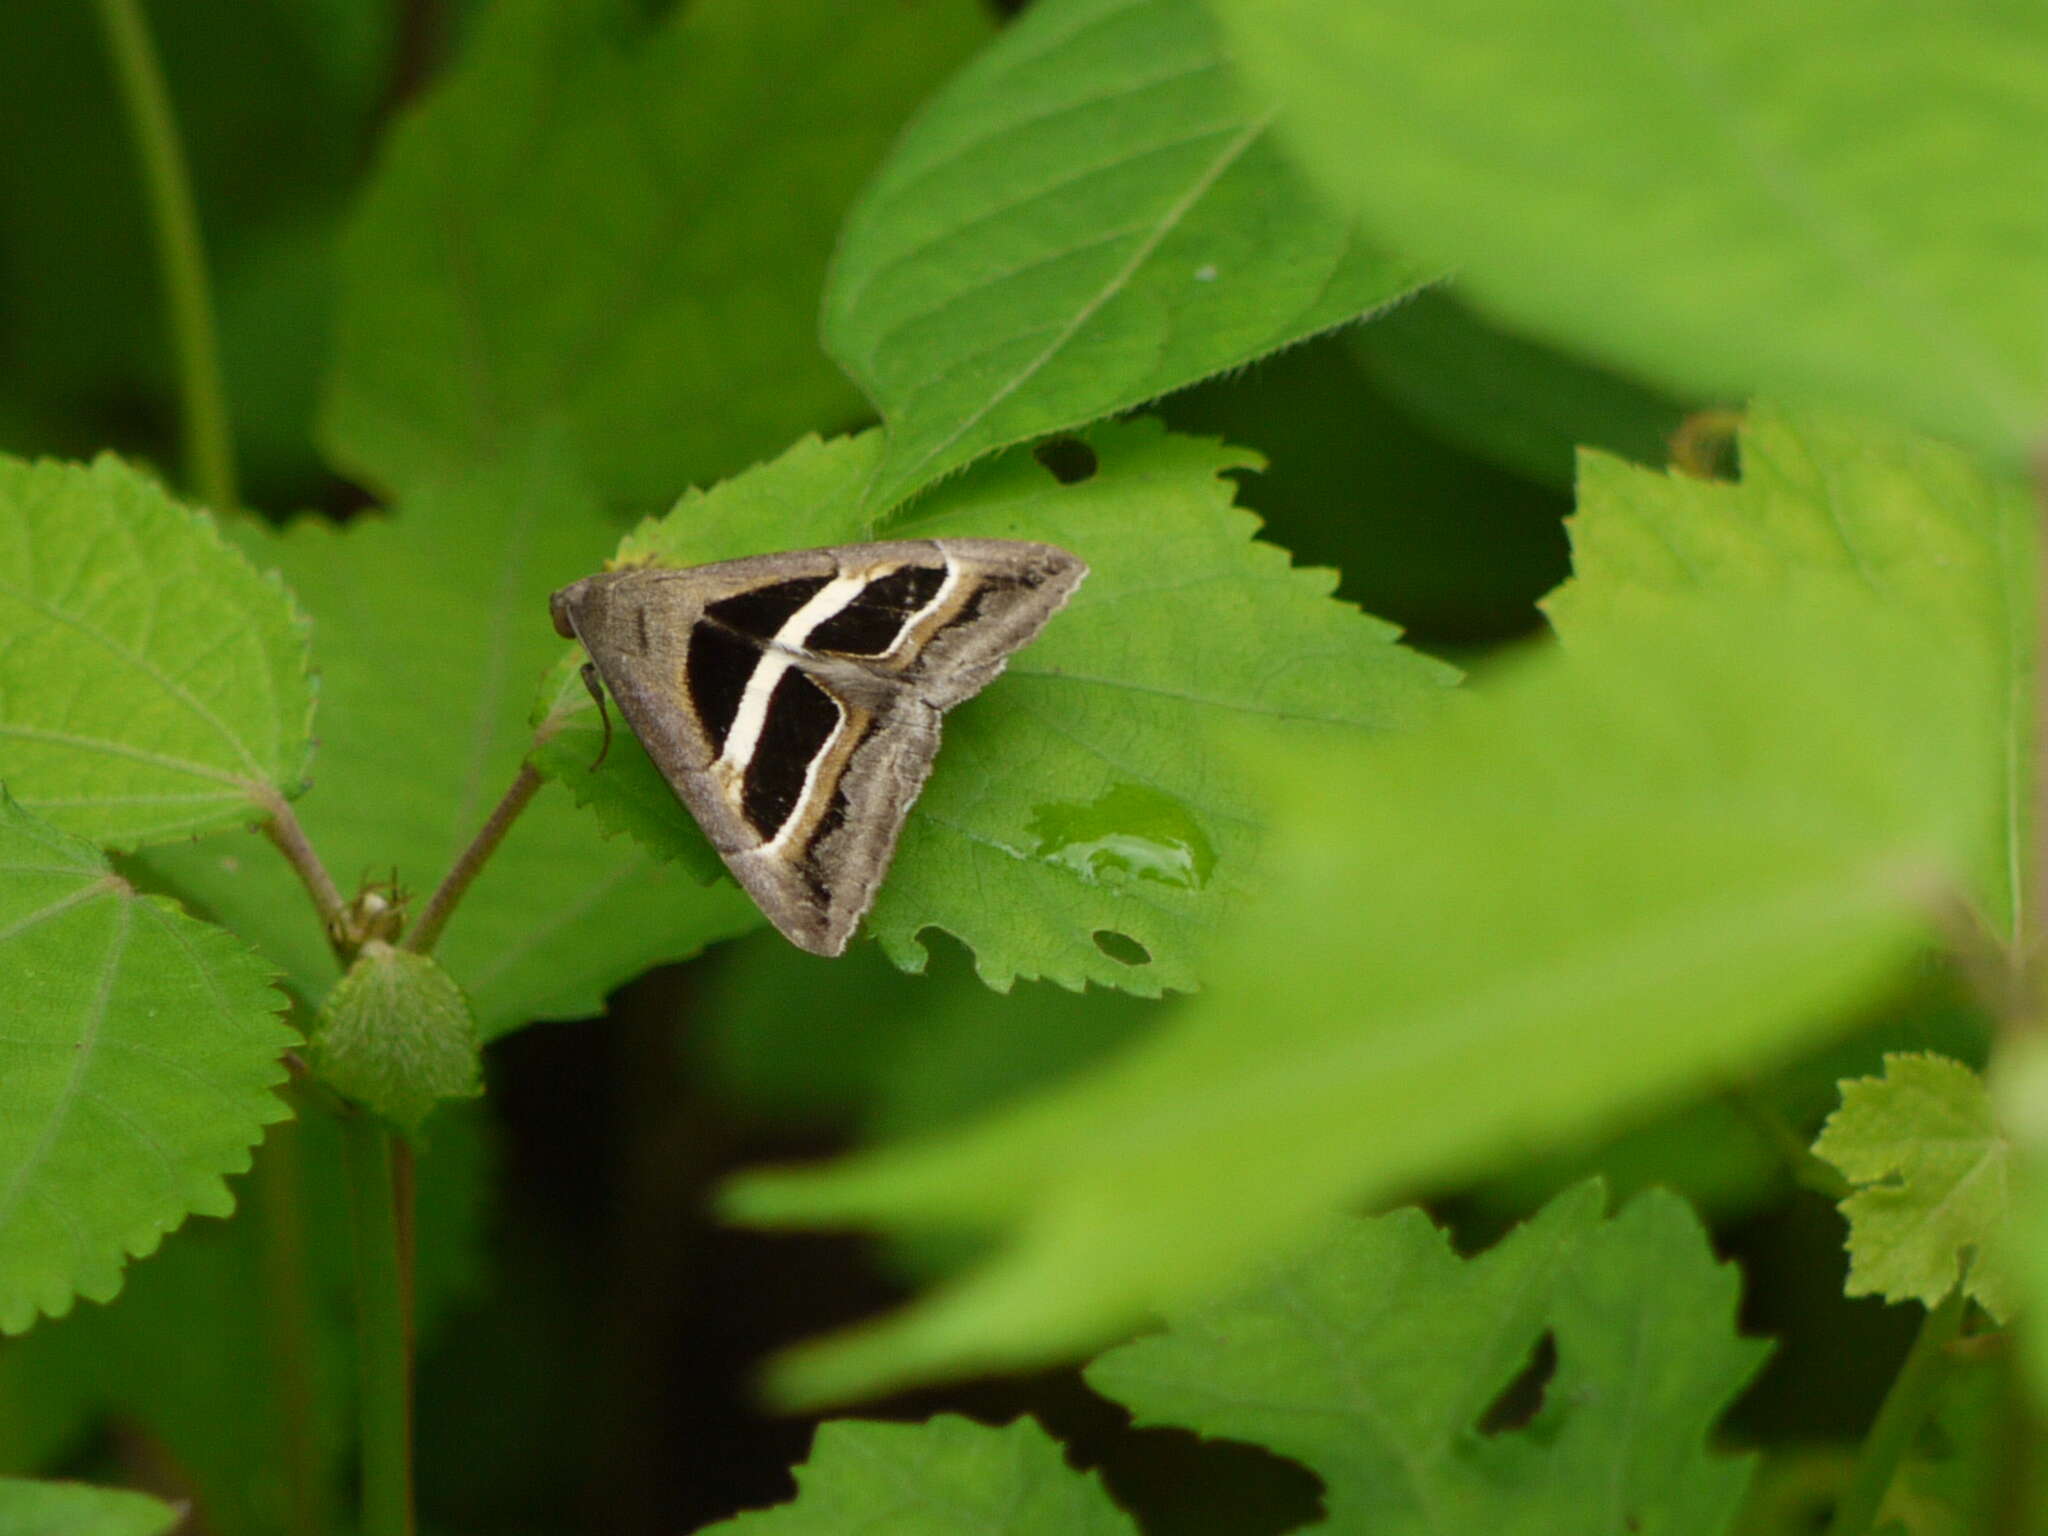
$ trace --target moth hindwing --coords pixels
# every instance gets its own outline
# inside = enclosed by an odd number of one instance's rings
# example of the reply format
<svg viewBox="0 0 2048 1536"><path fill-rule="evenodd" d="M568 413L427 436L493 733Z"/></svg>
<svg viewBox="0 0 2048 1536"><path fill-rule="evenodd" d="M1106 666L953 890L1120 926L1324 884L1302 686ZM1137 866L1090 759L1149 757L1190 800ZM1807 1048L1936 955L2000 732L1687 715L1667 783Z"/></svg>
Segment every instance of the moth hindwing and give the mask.
<svg viewBox="0 0 2048 1536"><path fill-rule="evenodd" d="M1054 546L1018 541L948 538L841 546L761 556L686 569L624 569L585 578L554 593L550 606L557 631L584 644L607 693L733 874L785 936L811 953L838 955L870 906L937 751L942 713L980 691L1062 606L1088 571L1082 560Z"/></svg>

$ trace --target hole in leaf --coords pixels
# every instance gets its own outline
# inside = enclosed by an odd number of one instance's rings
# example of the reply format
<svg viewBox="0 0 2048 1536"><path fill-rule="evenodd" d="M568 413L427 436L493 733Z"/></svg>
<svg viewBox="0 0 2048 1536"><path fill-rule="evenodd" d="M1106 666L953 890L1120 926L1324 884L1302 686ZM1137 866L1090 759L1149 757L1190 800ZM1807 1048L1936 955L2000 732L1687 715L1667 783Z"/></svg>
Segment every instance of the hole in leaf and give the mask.
<svg viewBox="0 0 2048 1536"><path fill-rule="evenodd" d="M1533 1419L1542 1406L1544 1395L1559 1363L1554 1335L1547 1329L1532 1349L1527 1363L1506 1385L1480 1417L1477 1426L1479 1433L1490 1436L1522 1428Z"/></svg>
<svg viewBox="0 0 2048 1536"><path fill-rule="evenodd" d="M1093 940L1100 951L1110 958L1122 964L1135 967L1150 963L1152 956L1143 945L1128 935L1112 930L1096 930L1093 935Z"/></svg>
<svg viewBox="0 0 2048 1536"><path fill-rule="evenodd" d="M1033 457L1061 484L1074 484L1093 478L1099 467L1099 460L1094 450L1082 440L1072 437L1059 437L1039 444L1033 450Z"/></svg>

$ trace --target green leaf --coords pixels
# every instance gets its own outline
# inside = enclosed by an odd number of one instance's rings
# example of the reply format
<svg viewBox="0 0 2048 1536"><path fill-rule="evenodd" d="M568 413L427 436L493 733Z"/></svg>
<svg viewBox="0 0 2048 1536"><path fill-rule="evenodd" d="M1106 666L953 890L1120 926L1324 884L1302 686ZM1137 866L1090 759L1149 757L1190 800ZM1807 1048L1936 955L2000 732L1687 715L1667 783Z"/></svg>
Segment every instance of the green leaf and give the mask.
<svg viewBox="0 0 2048 1536"><path fill-rule="evenodd" d="M1947 1297L1958 1284L1994 1318L2006 1322L2014 1315L2018 1288L2007 1246L2015 1215L2010 1190L2011 1147L1996 1123L1983 1080L1967 1066L1936 1054L1887 1054L1884 1076L1843 1082L1842 1101L1813 1147L1857 1188L1839 1207L1850 1223L1848 1296L1877 1295L1892 1303L1916 1299L1931 1308Z"/></svg>
<svg viewBox="0 0 2048 1536"><path fill-rule="evenodd" d="M1566 643L1592 644L1608 629L1654 618L1673 606L1731 598L1797 604L1809 586L1849 582L1912 615L1952 668L1952 685L1977 692L1997 745L1986 757L1984 848L1969 895L1997 932L2020 932L2029 834L2032 697L2038 659L2032 618L2036 513L2024 486L1987 475L1964 453L1914 435L1831 413L1758 404L1740 433L1741 480L1737 485L1650 471L1593 453L1580 461L1580 513L1570 522L1576 575L1543 605Z"/></svg>
<svg viewBox="0 0 2048 1536"><path fill-rule="evenodd" d="M1965 846L1989 738L1969 696L1908 616L1847 591L1794 608L1731 602L1663 615L1606 644L1529 658L1422 733L1320 750L1259 745L1275 807L1268 893L1240 923L1173 1027L1076 1083L965 1131L816 1170L762 1171L732 1186L729 1208L757 1224L971 1228L997 1237L990 1262L897 1317L795 1355L780 1383L802 1400L1058 1357L1210 1292L1253 1259L1286 1249L1330 1210L1451 1182L1551 1146L1566 1146L1829 1037L1875 997L1922 943L1921 911Z"/></svg>
<svg viewBox="0 0 2048 1536"><path fill-rule="evenodd" d="M1132 1409L1139 1424L1186 1427L1206 1437L1257 1443L1299 1461L1322 1480L1329 1527L1381 1533L1655 1531L1671 1536L1724 1532L1749 1480L1750 1462L1707 1454L1713 1424L1759 1366L1768 1346L1736 1337L1739 1275L1715 1260L1699 1221L1675 1195L1651 1191L1605 1222L1600 1185L1571 1190L1486 1253L1462 1260L1419 1209L1345 1221L1304 1253L1268 1267L1238 1295L1168 1319L1166 1331L1110 1351L1086 1369L1090 1386ZM1557 1356L1533 1422L1502 1432L1485 1422L1548 1332Z"/></svg>
<svg viewBox="0 0 2048 1536"><path fill-rule="evenodd" d="M886 418L890 443L865 500L877 512L991 450L1127 409L1385 305L1417 286L1419 270L1361 246L1348 220L1329 214L1271 142L1269 105L1238 88L1198 0L1039 0L920 113L854 210L833 265L824 318L826 343Z"/></svg>
<svg viewBox="0 0 2048 1536"><path fill-rule="evenodd" d="M353 1446L354 1266L337 1121L318 1113L274 1128L258 1153L234 1221L189 1223L131 1275L116 1306L77 1309L0 1349L0 1468L58 1466L108 1420L144 1438L172 1461L203 1511L210 1536L275 1536L280 1531L333 1529ZM482 1140L490 1129L477 1105L464 1102L437 1113L425 1137L415 1140L417 1262L413 1271L416 1331L423 1349L434 1346L452 1303L479 1289L493 1172Z"/></svg>
<svg viewBox="0 0 2048 1536"><path fill-rule="evenodd" d="M842 212L910 108L988 33L973 0L895 0L879 7L820 0L700 0L642 36L621 0L510 0L487 11L459 68L395 133L343 249L336 368L326 403L323 434L337 462L362 479L407 490L473 463L516 457L537 430L563 429L601 495L653 504L777 450L795 434L855 418L860 403L816 341L817 296Z"/></svg>
<svg viewBox="0 0 2048 1536"><path fill-rule="evenodd" d="M1663 464L1668 440L1685 415L1681 405L1643 386L1484 323L1449 292L1426 291L1347 337L1368 375L1396 401L1451 442L1519 474L1562 491L1572 488L1577 447L1590 446L1645 464Z"/></svg>
<svg viewBox="0 0 2048 1536"><path fill-rule="evenodd" d="M321 1078L339 1092L414 1133L440 1101L481 1095L479 1028L459 987L430 956L397 949L381 940L366 943L346 975L329 992L308 1038L310 1063Z"/></svg>
<svg viewBox="0 0 2048 1536"><path fill-rule="evenodd" d="M298 808L303 825L339 881L399 879L418 899L438 881L512 782L531 738L523 717L532 682L561 649L547 618L547 593L596 567L613 533L557 449L542 445L518 461L419 492L391 516L360 516L342 529L308 518L278 536L250 532L250 543L287 572L318 624L322 650L323 749L318 783ZM599 836L564 798L544 791L519 819L458 908L435 953L466 994L487 1039L534 1018L580 1018L602 1012L604 993L654 964L680 958L759 921L750 904L731 889L707 888ZM316 1003L337 976L322 928L274 850L246 836L150 853L148 871L257 944L283 968L301 997Z"/></svg>
<svg viewBox="0 0 2048 1536"><path fill-rule="evenodd" d="M853 1530L886 1530L893 1536L955 1536L970 1531L982 1536L1135 1536L1137 1527L1116 1507L1093 1473L1077 1472L1064 1463L1060 1446L1028 1417L998 1428L944 1413L920 1425L842 1421L820 1424L809 1461L795 1470L799 1493L793 1502L771 1509L751 1511L706 1529L738 1536L833 1536Z"/></svg>
<svg viewBox="0 0 2048 1536"><path fill-rule="evenodd" d="M1333 573L1292 568L1281 550L1252 541L1256 520L1233 507L1225 471L1247 464L1246 454L1137 423L1100 428L1087 437L1094 473L1064 485L1026 453L998 459L941 490L880 530L883 537L985 536L1045 539L1078 553L1093 569L1069 605L986 693L949 714L935 772L907 823L893 868L865 928L900 967L923 967L922 929L941 927L972 947L982 979L1000 991L1019 976L1112 986L1147 995L1193 987L1197 960L1224 904L1253 889L1258 809L1244 774L1210 743L1223 727L1269 721L1281 740L1356 740L1413 723L1440 695L1452 672L1393 644L1393 629L1328 599ZM867 534L857 509L882 445L876 434L824 444L808 440L772 463L684 502L625 541L617 560L684 566L776 548L844 543ZM562 745L542 763L598 800L616 772L632 776L608 813L666 851L700 850L703 841L679 804L653 825L631 810L647 804L644 757L614 748L620 767L584 772L599 750L598 715L573 672L580 655L565 658L541 698L545 727Z"/></svg>
<svg viewBox="0 0 2048 1536"><path fill-rule="evenodd" d="M225 1216L235 1208L223 1176L248 1168L250 1147L287 1111L271 1090L286 1076L280 1053L297 1039L275 1017L280 1002L266 965L233 937L131 889L91 846L36 819L0 790L0 972L9 1002L0 1047L7 1111L0 1115L0 1332L22 1333L40 1313L63 1315L77 1294L105 1302L118 1291L126 1258L147 1255L191 1213Z"/></svg>
<svg viewBox="0 0 2048 1536"><path fill-rule="evenodd" d="M22 804L71 832L108 846L132 848L255 819L261 807L300 792L309 757L312 702L305 625L284 588L224 543L210 516L175 504L155 482L107 455L88 467L46 461L32 464L0 456L0 629L11 641L0 653L0 777Z"/></svg>
<svg viewBox="0 0 2048 1536"><path fill-rule="evenodd" d="M162 1536L183 1520L185 1510L140 1493L67 1482L48 1482L0 1476L0 1536Z"/></svg>
<svg viewBox="0 0 2048 1536"><path fill-rule="evenodd" d="M2039 145L2048 135L2048 12L1991 0L1931 8L1893 0L1736 0L1715 5L1659 0L1618 13L1606 0L1463 0L1421 8L1388 0L1208 0L1247 75L1287 103L1283 127L1311 175L1391 246L1457 267L1466 293L1517 328L1691 394L1735 399L1756 392L1840 399L2017 459L2035 444L2048 402L2048 337L2038 320L2048 284L2048 200L2039 195Z"/></svg>

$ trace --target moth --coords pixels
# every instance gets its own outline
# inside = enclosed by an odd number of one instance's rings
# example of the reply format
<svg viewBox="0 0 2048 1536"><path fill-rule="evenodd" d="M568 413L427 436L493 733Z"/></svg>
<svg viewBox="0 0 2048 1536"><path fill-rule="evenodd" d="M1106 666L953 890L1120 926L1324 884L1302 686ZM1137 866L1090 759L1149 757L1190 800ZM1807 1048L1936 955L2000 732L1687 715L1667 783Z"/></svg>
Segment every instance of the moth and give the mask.
<svg viewBox="0 0 2048 1536"><path fill-rule="evenodd" d="M685 569L628 568L591 576L561 589L550 599L554 627L586 649L585 681L608 692L649 755L737 880L784 935L810 953L842 954L887 872L905 819L931 772L943 713L982 690L1061 608L1088 572L1084 561L1052 545L1019 541L943 538L848 545L746 558Z"/></svg>

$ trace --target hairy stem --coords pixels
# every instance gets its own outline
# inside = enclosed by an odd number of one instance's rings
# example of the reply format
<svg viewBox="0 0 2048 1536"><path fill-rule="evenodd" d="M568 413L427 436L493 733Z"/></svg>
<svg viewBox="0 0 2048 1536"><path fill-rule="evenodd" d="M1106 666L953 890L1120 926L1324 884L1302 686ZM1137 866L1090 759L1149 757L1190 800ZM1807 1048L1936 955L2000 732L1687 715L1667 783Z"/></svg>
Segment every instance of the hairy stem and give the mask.
<svg viewBox="0 0 2048 1536"><path fill-rule="evenodd" d="M332 938L345 906L341 893L310 842L287 801L273 792L266 792L259 801L267 815L260 828L292 866L312 899L324 928Z"/></svg>
<svg viewBox="0 0 2048 1536"><path fill-rule="evenodd" d="M138 0L96 0L118 87L137 150L150 210L179 381L183 448L189 487L201 502L220 511L234 508L238 500L230 430L202 238L185 157L161 69Z"/></svg>
<svg viewBox="0 0 2048 1536"><path fill-rule="evenodd" d="M541 787L542 778L529 762L525 764L493 811L434 892L419 921L406 936L401 947L421 953L430 953L455 907L521 813Z"/></svg>
<svg viewBox="0 0 2048 1536"><path fill-rule="evenodd" d="M1953 1366L1947 1347L1956 1338L1967 1303L1959 1288L1925 1316L1911 1348L1860 1447L1848 1488L1837 1505L1825 1536L1864 1536L1873 1529L1881 1505L1902 1459L1931 1410L1938 1389Z"/></svg>
<svg viewBox="0 0 2048 1536"><path fill-rule="evenodd" d="M410 1179L398 1179L393 1136L373 1117L360 1111L342 1118L354 1251L359 1393L358 1412L361 1489L360 1529L364 1536L413 1536L410 1285L405 1257L410 1229Z"/></svg>

